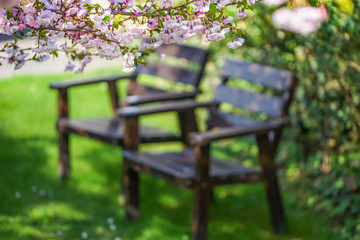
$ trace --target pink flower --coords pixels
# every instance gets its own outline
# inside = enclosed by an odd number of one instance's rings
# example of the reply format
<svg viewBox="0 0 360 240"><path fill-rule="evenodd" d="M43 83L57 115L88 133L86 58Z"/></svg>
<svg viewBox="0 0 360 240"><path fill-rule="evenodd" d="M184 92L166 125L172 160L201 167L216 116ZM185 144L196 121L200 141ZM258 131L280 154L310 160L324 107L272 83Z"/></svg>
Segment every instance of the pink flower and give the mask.
<svg viewBox="0 0 360 240"><path fill-rule="evenodd" d="M224 25L225 25L230 22L234 19L233 17L229 17L227 18L222 20L223 24Z"/></svg>
<svg viewBox="0 0 360 240"><path fill-rule="evenodd" d="M326 19L327 15L326 11L320 8L310 7L303 7L291 10L285 7L278 10L274 13L272 18L275 25L286 30L297 33L303 35L307 35L316 31L321 23Z"/></svg>
<svg viewBox="0 0 360 240"><path fill-rule="evenodd" d="M234 17L225 17L221 20L212 18L212 16L226 16L225 7L229 4L238 3L235 7L240 11L236 17L240 19L247 17L244 10L249 9L249 4L253 4L258 0L246 0L248 4L240 0L198 0L186 2L187 7L179 9L176 7L175 0L148 0L140 7L141 11L150 12L155 9L158 14L144 23L139 17L139 10L133 8L135 0L108 0L112 7L97 7L89 0L40 0L45 7L36 9L36 0L0 0L0 34L6 34L10 35L19 30L30 27L29 38L34 41L33 47L26 49L16 42L11 43L7 48L0 46L0 54L4 54L9 62L19 68L26 62L32 60L45 60L51 56L56 56L56 51L61 51L75 62L79 62L80 66L78 71L83 71L91 55L111 60L124 55L124 71L134 71L134 61L137 57L138 47L132 45L128 48L127 44L135 44L135 40L150 36L156 37L148 47L155 48L162 44L166 44L185 40L192 36L199 35L205 35L205 41L219 41L225 38L226 34L236 26L229 25ZM241 38L227 44L230 48L235 48L244 44ZM2 7L13 6L19 1L19 7L8 11ZM72 62L66 66L65 71L73 71L75 66ZM121 20L115 17L119 14L123 16ZM39 31L41 27L45 27L47 31ZM129 49L127 53L123 53L124 49ZM34 56L25 56L30 52ZM134 14L124 14L130 12ZM169 7L175 7L170 10ZM213 14L215 10L217 14Z"/></svg>
<svg viewBox="0 0 360 240"><path fill-rule="evenodd" d="M26 24L19 24L18 28L19 26L19 30L21 30L25 28L26 26Z"/></svg>
<svg viewBox="0 0 360 240"><path fill-rule="evenodd" d="M150 18L147 23L149 28L155 29L158 28L158 19Z"/></svg>
<svg viewBox="0 0 360 240"><path fill-rule="evenodd" d="M239 38L237 39L232 42L227 43L227 46L230 48L234 49L238 47L242 46L245 40L243 38Z"/></svg>
<svg viewBox="0 0 360 240"><path fill-rule="evenodd" d="M289 0L262 0L263 3L267 5L269 5L278 6L283 4L287 2Z"/></svg>
<svg viewBox="0 0 360 240"><path fill-rule="evenodd" d="M126 72L133 72L135 69L134 61L136 57L133 53L129 52L127 53L123 56L123 71Z"/></svg>
<svg viewBox="0 0 360 240"><path fill-rule="evenodd" d="M159 4L163 6L168 7L172 6L174 2L174 0L159 0Z"/></svg>
<svg viewBox="0 0 360 240"><path fill-rule="evenodd" d="M39 58L40 61L42 62L47 60L51 58L50 57L49 55L41 55Z"/></svg>
<svg viewBox="0 0 360 240"><path fill-rule="evenodd" d="M160 55L160 61L164 61L166 57L166 54L162 53Z"/></svg>
<svg viewBox="0 0 360 240"><path fill-rule="evenodd" d="M240 11L236 16L237 19L242 19L246 18L247 15L246 14L244 10Z"/></svg>
<svg viewBox="0 0 360 240"><path fill-rule="evenodd" d="M75 65L69 62L65 67L65 71L73 71L75 67Z"/></svg>

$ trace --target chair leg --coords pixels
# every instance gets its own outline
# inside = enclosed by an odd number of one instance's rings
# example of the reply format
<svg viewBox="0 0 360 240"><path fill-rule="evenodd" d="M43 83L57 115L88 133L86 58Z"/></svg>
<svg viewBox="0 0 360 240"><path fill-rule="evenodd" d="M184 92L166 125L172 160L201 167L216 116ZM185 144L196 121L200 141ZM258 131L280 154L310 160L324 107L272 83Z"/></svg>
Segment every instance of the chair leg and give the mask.
<svg viewBox="0 0 360 240"><path fill-rule="evenodd" d="M212 185L210 184L209 171L209 146L201 147L195 147L196 157L196 183L194 191L194 215L192 228L193 234L193 240L207 240L208 230L209 207L211 198L210 195Z"/></svg>
<svg viewBox="0 0 360 240"><path fill-rule="evenodd" d="M272 222L275 233L281 234L288 232L288 227L284 212L282 201L280 193L276 171L276 167L274 159L274 151L272 143L269 140L267 135L263 135L261 136L257 136L257 140L259 148L260 160L263 169L264 177L264 181L268 199L269 204L272 218Z"/></svg>
<svg viewBox="0 0 360 240"><path fill-rule="evenodd" d="M69 146L69 134L62 131L59 131L59 175L60 179L65 180L70 174L71 169L70 165Z"/></svg>
<svg viewBox="0 0 360 240"><path fill-rule="evenodd" d="M212 203L216 203L216 196L214 191L214 187L211 187L210 192L210 198Z"/></svg>
<svg viewBox="0 0 360 240"><path fill-rule="evenodd" d="M209 210L210 194L210 186L209 184L206 186L196 186L195 188L194 201L194 216L192 229L193 231L193 240L207 240L208 230L208 214Z"/></svg>
<svg viewBox="0 0 360 240"><path fill-rule="evenodd" d="M125 204L126 218L127 220L131 220L136 219L140 217L139 204L139 176L137 172L136 172L125 164L126 160L124 160L123 169L123 188L122 192L125 198Z"/></svg>
<svg viewBox="0 0 360 240"><path fill-rule="evenodd" d="M178 114L179 121L181 132L182 140L185 145L185 147L188 147L189 145L189 134L192 132L197 132L198 130L198 128L194 110L182 110L184 111L179 111Z"/></svg>
<svg viewBox="0 0 360 240"><path fill-rule="evenodd" d="M267 195L270 207L271 212L274 231L279 234L288 233L288 227L284 212L283 207L282 201L278 184L276 173L277 172L274 171L267 173L265 177L265 182L267 190Z"/></svg>

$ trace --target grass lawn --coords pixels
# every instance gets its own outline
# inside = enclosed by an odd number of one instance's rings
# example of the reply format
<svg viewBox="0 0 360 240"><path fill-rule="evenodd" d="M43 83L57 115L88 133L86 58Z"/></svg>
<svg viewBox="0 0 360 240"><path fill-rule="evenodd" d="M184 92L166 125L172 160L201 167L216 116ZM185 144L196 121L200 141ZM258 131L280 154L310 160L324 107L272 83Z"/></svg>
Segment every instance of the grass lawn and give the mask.
<svg viewBox="0 0 360 240"><path fill-rule="evenodd" d="M141 176L141 205L142 219L128 223L124 218L124 211L119 200L121 164L122 162L121 149L95 141L75 136L71 136L72 177L63 184L57 177L57 164L58 160L57 133L55 128L57 92L48 88L51 81L67 78L74 75L61 74L52 76L18 76L11 79L0 79L0 239L89 239L134 240L191 239L192 199L192 192L188 190L180 190L174 186L147 176ZM279 236L272 233L263 185L253 184L215 188L217 200L211 207L210 218L209 239L216 240L252 239L303 240L308 239L327 240L336 238L331 226L326 220L326 216L321 216L314 210L301 208L295 196L301 194L294 189L283 191L285 205L291 232L287 235ZM111 114L110 105L106 85L100 84L81 88L75 88L70 91L70 116L104 116ZM164 122L174 124L166 126L170 129L176 129L176 116L168 113L144 119L147 124L161 126ZM162 144L160 148L180 148L175 144ZM154 144L145 148L154 148ZM121 90L126 86L121 84Z"/></svg>

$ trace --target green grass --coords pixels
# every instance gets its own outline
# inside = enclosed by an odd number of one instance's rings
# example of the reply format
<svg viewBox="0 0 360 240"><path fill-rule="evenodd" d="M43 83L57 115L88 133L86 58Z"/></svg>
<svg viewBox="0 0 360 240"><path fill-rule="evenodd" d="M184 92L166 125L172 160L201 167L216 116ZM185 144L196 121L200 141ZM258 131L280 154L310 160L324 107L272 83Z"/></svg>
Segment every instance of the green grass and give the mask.
<svg viewBox="0 0 360 240"><path fill-rule="evenodd" d="M141 210L142 216L140 220L129 222L124 220L124 211L119 199L121 166L122 160L121 149L92 140L75 136L71 136L71 153L73 174L67 182L61 183L57 177L57 163L58 159L57 136L55 126L57 92L48 88L50 81L74 76L62 74L54 76L21 76L0 80L0 239L83 239L85 232L89 239L120 239L125 240L178 239L182 240L191 239L192 192L188 190L180 190L174 186L147 176L141 176ZM296 189L283 191L285 205L290 227L290 234L281 236L273 235L263 185L254 185L219 187L215 189L217 200L211 205L209 233L209 240L260 239L294 240L317 239L335 239L334 234L329 223L325 222L326 216L319 216L313 209L302 209L296 199ZM70 93L70 108L72 116L106 116L111 114L110 105L105 86L100 84L87 87L73 89ZM148 125L162 126L163 122L170 123L165 127L178 131L174 115L164 114L144 119ZM173 148L178 149L180 145L160 144L161 149ZM114 220L112 230L108 222L109 217ZM144 149L154 148L160 145L151 144ZM122 93L126 86L121 84Z"/></svg>

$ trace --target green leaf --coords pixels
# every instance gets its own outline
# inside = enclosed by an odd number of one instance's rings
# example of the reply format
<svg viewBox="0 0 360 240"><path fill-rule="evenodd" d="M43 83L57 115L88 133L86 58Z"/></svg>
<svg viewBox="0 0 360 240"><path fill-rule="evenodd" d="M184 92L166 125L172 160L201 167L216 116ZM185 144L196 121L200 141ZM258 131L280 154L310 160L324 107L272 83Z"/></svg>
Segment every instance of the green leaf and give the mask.
<svg viewBox="0 0 360 240"><path fill-rule="evenodd" d="M180 12L180 13L184 18L185 19L187 20L188 19L188 15L184 12Z"/></svg>
<svg viewBox="0 0 360 240"><path fill-rule="evenodd" d="M319 0L308 0L308 3L313 7L315 7L319 5Z"/></svg>
<svg viewBox="0 0 360 240"><path fill-rule="evenodd" d="M137 59L134 59L134 64L137 68L138 65L138 63Z"/></svg>
<svg viewBox="0 0 360 240"><path fill-rule="evenodd" d="M119 21L115 20L113 22L113 27L116 29L120 28L119 27Z"/></svg>
<svg viewBox="0 0 360 240"><path fill-rule="evenodd" d="M345 12L349 14L352 14L354 10L354 4L352 0L335 0L336 4Z"/></svg>
<svg viewBox="0 0 360 240"><path fill-rule="evenodd" d="M236 28L236 30L240 37L241 35L242 37L242 33L240 29Z"/></svg>
<svg viewBox="0 0 360 240"><path fill-rule="evenodd" d="M216 12L216 5L213 3L211 3L209 9L210 13L211 13L215 14Z"/></svg>
<svg viewBox="0 0 360 240"><path fill-rule="evenodd" d="M158 24L160 28L164 27L163 23L161 19L162 18L158 18Z"/></svg>
<svg viewBox="0 0 360 240"><path fill-rule="evenodd" d="M146 66L146 61L142 58L140 57L136 60L138 60L138 62Z"/></svg>
<svg viewBox="0 0 360 240"><path fill-rule="evenodd" d="M105 16L103 19L103 21L109 21L111 18L109 16Z"/></svg>
<svg viewBox="0 0 360 240"><path fill-rule="evenodd" d="M10 9L8 9L6 13L7 15L7 19L9 20L12 16L13 18L13 15Z"/></svg>
<svg viewBox="0 0 360 240"><path fill-rule="evenodd" d="M49 32L47 30L43 30L40 32L40 36L44 36Z"/></svg>
<svg viewBox="0 0 360 240"><path fill-rule="evenodd" d="M137 7L143 11L145 9L140 5L136 5Z"/></svg>
<svg viewBox="0 0 360 240"><path fill-rule="evenodd" d="M188 5L187 8L187 10L196 10L196 7L192 5Z"/></svg>
<svg viewBox="0 0 360 240"><path fill-rule="evenodd" d="M253 11L254 11L254 9L253 5L247 5L247 8Z"/></svg>
<svg viewBox="0 0 360 240"><path fill-rule="evenodd" d="M24 37L25 33L24 35L24 32L20 31L19 33L21 37Z"/></svg>

